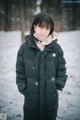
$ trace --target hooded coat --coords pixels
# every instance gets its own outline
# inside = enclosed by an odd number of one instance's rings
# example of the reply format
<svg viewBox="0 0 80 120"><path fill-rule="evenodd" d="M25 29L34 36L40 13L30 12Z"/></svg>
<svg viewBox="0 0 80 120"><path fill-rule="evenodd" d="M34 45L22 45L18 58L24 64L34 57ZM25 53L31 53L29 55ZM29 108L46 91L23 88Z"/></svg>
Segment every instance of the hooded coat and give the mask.
<svg viewBox="0 0 80 120"><path fill-rule="evenodd" d="M35 43L35 42L37 39L37 38L31 35L29 35L26 37L26 41L20 46L17 56L16 69L16 81L20 94L21 92L24 96L24 107L30 110L36 110L34 111L41 110L39 111L45 110L49 111L54 110L58 108L58 94L57 90L61 90L64 88L67 78L66 72L66 68L65 66L66 62L64 56L63 51L61 47L57 42L57 39L53 40L50 44L46 45L44 50L41 52L40 50Z"/></svg>

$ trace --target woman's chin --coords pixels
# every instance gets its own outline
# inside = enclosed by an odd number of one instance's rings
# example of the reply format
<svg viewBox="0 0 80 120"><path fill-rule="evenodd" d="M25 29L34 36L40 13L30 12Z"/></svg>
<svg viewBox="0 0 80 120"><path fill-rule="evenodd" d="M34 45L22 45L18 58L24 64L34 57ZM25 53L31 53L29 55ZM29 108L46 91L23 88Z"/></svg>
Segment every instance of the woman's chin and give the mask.
<svg viewBox="0 0 80 120"><path fill-rule="evenodd" d="M43 40L47 37L40 37L41 40Z"/></svg>

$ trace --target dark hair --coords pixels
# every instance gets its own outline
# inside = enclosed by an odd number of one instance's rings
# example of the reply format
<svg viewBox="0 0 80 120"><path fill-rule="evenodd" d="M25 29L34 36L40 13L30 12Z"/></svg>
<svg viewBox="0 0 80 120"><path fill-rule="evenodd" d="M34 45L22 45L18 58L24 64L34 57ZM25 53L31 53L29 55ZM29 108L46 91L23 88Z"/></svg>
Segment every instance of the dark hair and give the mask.
<svg viewBox="0 0 80 120"><path fill-rule="evenodd" d="M51 16L50 16L46 13L41 13L37 15L34 20L32 24L31 31L30 29L30 34L33 35L34 33L34 25L40 25L38 26L44 25L44 27L47 27L45 28L50 27L50 31L49 35L53 33L54 27L54 22Z"/></svg>

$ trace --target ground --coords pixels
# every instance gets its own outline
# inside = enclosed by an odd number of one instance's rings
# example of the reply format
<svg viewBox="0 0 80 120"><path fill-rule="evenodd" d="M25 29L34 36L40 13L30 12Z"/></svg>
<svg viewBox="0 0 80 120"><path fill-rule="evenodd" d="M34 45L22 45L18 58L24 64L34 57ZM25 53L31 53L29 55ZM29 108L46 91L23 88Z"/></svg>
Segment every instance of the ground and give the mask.
<svg viewBox="0 0 80 120"><path fill-rule="evenodd" d="M16 83L16 79L15 69L17 52L21 43L21 35L19 31L17 33L16 31L12 32L6 32L6 34L4 31L0 32L0 114L2 113L6 113L7 115L7 120L22 120L23 116L23 107L24 97L18 91ZM62 92L59 92L59 106L57 120L80 120L80 51L80 31L70 31L68 32L63 32L57 33L58 37L58 42L62 47L64 51L64 56L67 62L66 64L68 77L65 87Z"/></svg>

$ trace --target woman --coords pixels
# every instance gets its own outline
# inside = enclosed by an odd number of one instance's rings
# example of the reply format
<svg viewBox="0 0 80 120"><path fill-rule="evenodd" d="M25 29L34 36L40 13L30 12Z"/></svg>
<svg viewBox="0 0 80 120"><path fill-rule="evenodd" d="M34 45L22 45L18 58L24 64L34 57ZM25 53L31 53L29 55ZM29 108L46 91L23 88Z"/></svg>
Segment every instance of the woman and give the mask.
<svg viewBox="0 0 80 120"><path fill-rule="evenodd" d="M20 94L21 92L24 96L24 120L56 120L58 107L58 90L62 90L64 87L67 79L65 63L66 65L66 63L65 59L63 55L63 51L61 47L57 42L57 39L53 31L54 31L54 24L53 20L49 15L44 13L45 14L40 13L42 14L37 15L34 20L32 24L31 30L29 35L25 37L25 42L20 46L17 57L16 68L16 81Z"/></svg>

